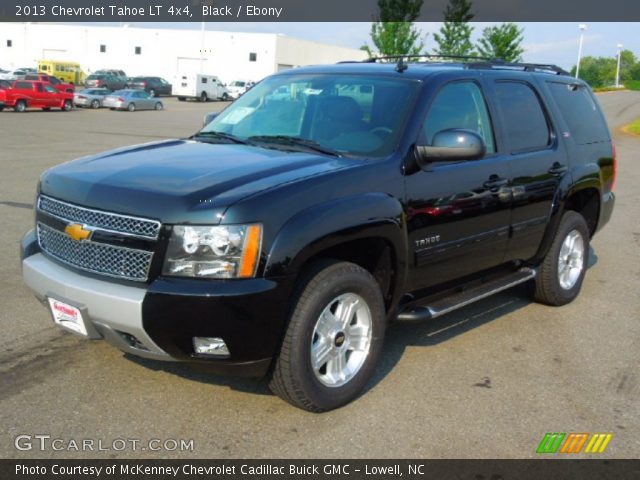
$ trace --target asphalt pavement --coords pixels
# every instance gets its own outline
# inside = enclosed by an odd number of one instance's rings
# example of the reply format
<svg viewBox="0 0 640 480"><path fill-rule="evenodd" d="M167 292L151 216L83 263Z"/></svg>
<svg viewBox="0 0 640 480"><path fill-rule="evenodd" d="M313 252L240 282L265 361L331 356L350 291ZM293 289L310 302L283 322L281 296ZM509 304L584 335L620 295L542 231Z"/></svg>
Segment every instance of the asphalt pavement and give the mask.
<svg viewBox="0 0 640 480"><path fill-rule="evenodd" d="M56 164L114 147L189 135L200 127L204 113L222 108L223 103L182 103L167 98L165 112L129 112L96 111L0 113L0 333L0 457L5 458L420 458L531 458L545 432L613 432L613 438L602 458L638 458L640 451L640 189L640 139L623 134L619 127L640 116L640 92L618 92L599 95L616 140L619 162L616 207L610 224L594 238L590 266L580 297L567 307L553 308L531 303L523 287L512 289L424 325L394 325L388 330L384 358L365 394L346 407L324 414L312 414L293 408L270 393L264 380L214 377L185 366L142 360L124 354L102 341L87 341L56 329L48 313L21 282L18 241L32 225L35 189L40 173ZM152 439L186 441L184 452L168 441L165 450L152 451ZM38 441L20 440L23 451L14 447L18 435L45 435L43 451ZM94 440L94 450L78 451L68 445L85 440ZM50 440L55 438L62 451L52 450ZM128 444L121 452L119 438ZM107 450L97 451L98 440Z"/></svg>

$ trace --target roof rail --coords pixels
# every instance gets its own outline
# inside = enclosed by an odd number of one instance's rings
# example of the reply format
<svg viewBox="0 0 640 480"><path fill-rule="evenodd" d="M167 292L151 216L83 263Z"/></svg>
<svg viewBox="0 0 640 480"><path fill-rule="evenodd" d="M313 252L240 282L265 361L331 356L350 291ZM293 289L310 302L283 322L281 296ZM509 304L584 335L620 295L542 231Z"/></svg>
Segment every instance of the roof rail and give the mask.
<svg viewBox="0 0 640 480"><path fill-rule="evenodd" d="M519 70L529 72L535 72L552 73L558 75L566 75L570 76L570 73L558 66L551 64L522 63L520 62L505 62L499 59L493 59L487 62L474 62L468 63L464 66L469 69L492 69Z"/></svg>
<svg viewBox="0 0 640 480"><path fill-rule="evenodd" d="M409 61L412 63L425 63L423 62L416 62L412 59L431 59L438 60L436 59L449 60L447 59L456 60L482 60L491 61L495 59L487 57L470 56L460 55L448 55L426 54L403 54L401 55L391 55L372 57L358 61L342 61L337 63L375 63L379 61L388 60Z"/></svg>

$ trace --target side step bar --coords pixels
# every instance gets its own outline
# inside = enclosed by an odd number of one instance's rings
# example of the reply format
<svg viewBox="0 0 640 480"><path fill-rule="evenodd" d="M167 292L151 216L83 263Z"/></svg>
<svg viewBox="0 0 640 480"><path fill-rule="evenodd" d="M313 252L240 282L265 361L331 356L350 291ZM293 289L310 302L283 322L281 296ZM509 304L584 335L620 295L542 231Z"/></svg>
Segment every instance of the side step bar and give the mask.
<svg viewBox="0 0 640 480"><path fill-rule="evenodd" d="M433 319L470 304L517 285L533 279L536 275L536 270L529 268L522 268L517 271L507 275L470 288L444 298L435 301L428 305L411 305L400 311L397 317L397 321L415 322Z"/></svg>

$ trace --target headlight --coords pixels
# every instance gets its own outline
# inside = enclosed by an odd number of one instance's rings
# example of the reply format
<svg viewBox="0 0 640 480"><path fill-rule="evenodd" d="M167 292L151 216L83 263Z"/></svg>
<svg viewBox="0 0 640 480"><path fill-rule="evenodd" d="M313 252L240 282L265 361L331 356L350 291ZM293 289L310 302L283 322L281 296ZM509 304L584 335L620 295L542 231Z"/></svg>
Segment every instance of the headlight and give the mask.
<svg viewBox="0 0 640 480"><path fill-rule="evenodd" d="M262 236L262 225L256 225L228 226L174 226L167 251L163 268L163 275L174 276L212 278L249 278L254 276L257 268Z"/></svg>

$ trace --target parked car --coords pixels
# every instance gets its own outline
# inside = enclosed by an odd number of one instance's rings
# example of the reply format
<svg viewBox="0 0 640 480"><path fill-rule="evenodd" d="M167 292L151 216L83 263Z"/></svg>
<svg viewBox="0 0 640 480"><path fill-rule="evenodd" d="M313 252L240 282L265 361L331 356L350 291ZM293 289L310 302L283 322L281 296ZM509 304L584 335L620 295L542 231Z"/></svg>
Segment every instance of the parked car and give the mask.
<svg viewBox="0 0 640 480"><path fill-rule="evenodd" d="M163 110L163 103L158 99L143 91L129 89L127 90L120 90L112 93L106 96L103 101L103 106L107 107L113 110L127 110L131 112L138 110Z"/></svg>
<svg viewBox="0 0 640 480"><path fill-rule="evenodd" d="M56 77L51 75L39 73L40 74L29 74L25 75L24 79L32 81L39 81L50 85L57 90L64 92L73 93L75 90L75 85L63 82Z"/></svg>
<svg viewBox="0 0 640 480"><path fill-rule="evenodd" d="M15 69L15 70L4 72L6 73L0 73L0 79L4 80L8 80L12 81L24 79L25 75L27 75L27 72L23 70L19 69Z"/></svg>
<svg viewBox="0 0 640 480"><path fill-rule="evenodd" d="M39 71L35 68L29 67L23 67L18 70L21 70L28 74L37 74L38 72Z"/></svg>
<svg viewBox="0 0 640 480"><path fill-rule="evenodd" d="M102 74L109 75L120 78L121 79L126 82L128 81L128 77L124 71L115 69L102 69L94 72L93 74Z"/></svg>
<svg viewBox="0 0 640 480"><path fill-rule="evenodd" d="M179 76L177 85L173 90L173 94L177 97L179 101L184 101L187 99L198 99L204 102L211 100L221 100L225 101L229 99L229 92L217 76L202 74L186 74Z"/></svg>
<svg viewBox="0 0 640 480"><path fill-rule="evenodd" d="M109 74L92 74L87 77L86 82L86 87L103 87L113 91L123 89L127 87L127 83L123 78L114 76Z"/></svg>
<svg viewBox="0 0 640 480"><path fill-rule="evenodd" d="M145 91L153 97L164 95L172 95L172 85L162 78L160 77L135 77L129 80L129 88L136 89L140 89Z"/></svg>
<svg viewBox="0 0 640 480"><path fill-rule="evenodd" d="M3 90L5 98L5 107L12 107L17 112L23 112L29 108L40 108L45 111L55 108L59 108L64 111L70 111L73 107L73 94L57 90L46 82L36 81L20 80L13 83L11 88Z"/></svg>
<svg viewBox="0 0 640 480"><path fill-rule="evenodd" d="M9 88L12 86L12 82L8 80L0 80L0 89L4 89Z"/></svg>
<svg viewBox="0 0 640 480"><path fill-rule="evenodd" d="M227 89L231 98L237 99L252 87L255 85L255 82L246 80L235 80L230 83L227 87Z"/></svg>
<svg viewBox="0 0 640 480"><path fill-rule="evenodd" d="M108 89L104 88L87 88L80 91L76 91L74 95L74 102L76 106L89 107L95 109L102 107L104 98L112 92Z"/></svg>
<svg viewBox="0 0 640 480"><path fill-rule="evenodd" d="M457 64L405 63L402 57L398 63L371 62L305 67L269 76L216 116L197 135L119 149L55 166L39 178L34 227L22 241L23 280L47 306L59 326L88 338L106 340L126 352L143 357L205 364L212 370L234 374L269 375L271 389L290 404L316 413L336 408L356 398L370 383L383 352L385 333L391 321L427 321L519 284L530 283L536 301L558 307L577 298L587 271L590 239L610 221L615 202L616 154L605 119L589 85L555 66L496 62ZM285 85L294 94L274 101L264 100ZM594 286L592 295L606 295L606 287Z"/></svg>

